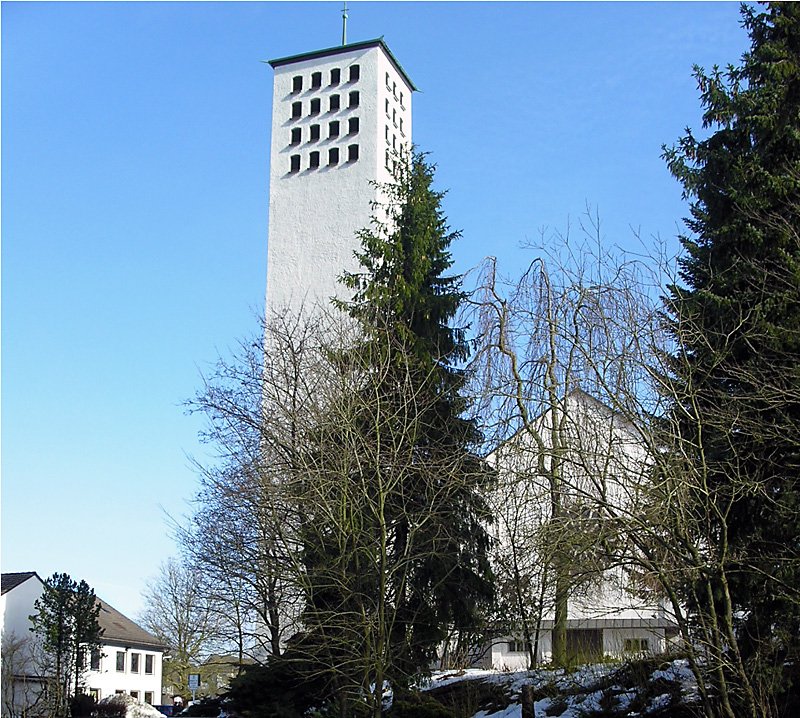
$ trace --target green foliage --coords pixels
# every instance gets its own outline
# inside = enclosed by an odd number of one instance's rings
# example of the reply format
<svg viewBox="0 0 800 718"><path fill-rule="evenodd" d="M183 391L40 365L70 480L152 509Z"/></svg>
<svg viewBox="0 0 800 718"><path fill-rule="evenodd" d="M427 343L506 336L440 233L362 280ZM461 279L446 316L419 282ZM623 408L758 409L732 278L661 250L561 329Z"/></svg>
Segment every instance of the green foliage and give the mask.
<svg viewBox="0 0 800 718"><path fill-rule="evenodd" d="M96 700L92 695L81 693L72 697L70 701L70 715L74 718L88 718L94 714L96 707Z"/></svg>
<svg viewBox="0 0 800 718"><path fill-rule="evenodd" d="M356 338L332 354L330 380L337 385L326 413L305 441L301 475L304 524L300 530L307 581L304 621L307 670L327 676L326 696L335 698L337 710L354 712L369 704L374 715L380 710L384 681L397 690L428 669L449 629L474 629L493 594L485 523L491 517L482 495L493 475L475 451L482 438L474 421L464 416L468 406L460 393L465 379L458 365L468 355L463 329L449 326L462 299L458 277L443 276L451 264L449 244L458 234L449 231L441 207L442 194L432 189L433 168L418 154L399 168L397 181L379 187L385 201L375 207L372 226L360 233L362 272L342 277L354 295L351 303L339 303L357 326Z"/></svg>
<svg viewBox="0 0 800 718"><path fill-rule="evenodd" d="M454 712L432 697L425 693L415 692L409 692L395 698L389 713L389 718L454 718Z"/></svg>
<svg viewBox="0 0 800 718"><path fill-rule="evenodd" d="M689 584L685 595L694 608L713 616L732 616L738 647L761 700L768 706L781 689L781 665L799 660L800 634L800 467L800 7L793 3L775 3L760 9L744 6L741 13L753 45L740 66L696 72L704 109L704 125L715 130L704 140L689 133L664 155L691 202L690 234L681 238L685 253L681 263L682 286L672 286L667 301L672 330L681 348L673 363L677 400L674 415L697 475L701 477L694 493L697 541L714 549L717 560L699 580L710 581L712 598L707 598Z"/></svg>
<svg viewBox="0 0 800 718"><path fill-rule="evenodd" d="M325 679L308 671L312 666L307 652L302 646L298 646L296 637L281 656L270 656L266 664L245 666L241 674L232 679L227 696L231 713L242 718L300 718L316 707L323 705L331 697Z"/></svg>
<svg viewBox="0 0 800 718"><path fill-rule="evenodd" d="M30 616L33 632L41 638L43 648L52 658L57 685L55 701L55 712L57 716L63 715L68 711L67 697L70 693L77 694L84 669L85 657L100 646L102 631L98 622L100 607L94 592L85 581L76 582L66 573L55 573L45 581L42 595L34 604L37 613Z"/></svg>
<svg viewBox="0 0 800 718"><path fill-rule="evenodd" d="M396 182L379 186L386 200L376 206L372 226L360 232L362 251L357 254L363 272L343 275L343 283L355 292L351 302L341 306L359 323L365 339L360 351L369 355L378 367L385 356L397 357L396 371L388 370L378 389L389 406L397 406L398 422L406 422L409 464L399 485L388 498L386 510L391 528L390 540L396 561L411 555L414 566L404 587L389 587L400 598L392 638L392 682L403 686L410 676L427 668L448 626L466 630L476 627L482 610L493 598L492 581L487 554L489 541L483 523L491 518L481 493L492 479L489 469L474 453L482 438L475 421L464 416L468 407L461 393L465 378L459 364L469 355L464 328L449 325L464 297L458 276L445 276L452 264L449 246L460 234L449 229L441 205L443 193L433 189L434 169L419 152L399 163ZM408 409L406 401L410 393L417 398L416 405Z"/></svg>

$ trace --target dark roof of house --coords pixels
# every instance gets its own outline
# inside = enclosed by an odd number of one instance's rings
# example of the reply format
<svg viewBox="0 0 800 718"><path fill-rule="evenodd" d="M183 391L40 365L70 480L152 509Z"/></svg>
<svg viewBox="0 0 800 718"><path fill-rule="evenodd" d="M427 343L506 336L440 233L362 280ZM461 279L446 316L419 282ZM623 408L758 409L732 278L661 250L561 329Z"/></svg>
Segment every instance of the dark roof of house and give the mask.
<svg viewBox="0 0 800 718"><path fill-rule="evenodd" d="M36 572L19 572L15 573L3 573L0 577L1 588L0 593L4 594L26 581L32 577L37 576Z"/></svg>
<svg viewBox="0 0 800 718"><path fill-rule="evenodd" d="M158 638L141 627L98 597L97 602L100 607L98 622L103 631L103 640L125 645L129 644L150 647L155 650L166 650L167 648ZM41 580L35 572L23 572L19 573L2 573L2 595L35 576Z"/></svg>
<svg viewBox="0 0 800 718"><path fill-rule="evenodd" d="M380 38L342 45L275 59L267 61L274 68L284 65L362 49L366 49L374 47L381 47L391 62L413 91L417 91L418 89L387 46L382 37Z"/></svg>
<svg viewBox="0 0 800 718"><path fill-rule="evenodd" d="M99 598L97 600L100 607L98 622L103 631L102 640L117 643L149 646L155 649L164 649L168 648L157 637L147 631Z"/></svg>

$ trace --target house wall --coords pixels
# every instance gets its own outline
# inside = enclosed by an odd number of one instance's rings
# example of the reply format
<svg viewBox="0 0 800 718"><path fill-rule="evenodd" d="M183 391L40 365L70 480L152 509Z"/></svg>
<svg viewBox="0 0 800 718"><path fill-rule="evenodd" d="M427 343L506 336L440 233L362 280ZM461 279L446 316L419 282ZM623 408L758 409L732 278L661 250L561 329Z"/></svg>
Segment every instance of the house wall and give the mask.
<svg viewBox="0 0 800 718"><path fill-rule="evenodd" d="M162 653L149 648L126 645L120 642L109 642L102 645L99 670L87 670L84 681L86 689L100 699L119 693L132 695L142 701L159 704L161 700L162 666ZM149 674L145 672L146 664L146 656L153 656L153 672ZM117 671L117 652L124 654L123 671ZM138 671L133 670L132 654L138 654Z"/></svg>
<svg viewBox="0 0 800 718"><path fill-rule="evenodd" d="M361 246L355 232L369 226L372 209L371 202L378 198L378 191L371 183L390 181L391 175L385 167L386 127L388 121L391 136L400 132L386 116L386 100L390 102L389 114L402 112L406 144L411 142L411 90L379 45L281 65L275 68L273 91L271 143L267 285L266 305L268 314L290 308L295 311L344 294L337 278L345 271L356 271L358 264L352 253ZM338 146L340 155L338 165L328 166L328 150ZM334 139L328 137L329 122L340 121L340 135ZM322 87L311 90L311 72L322 72ZM358 161L347 161L348 147L351 143L359 146ZM359 91L359 107L348 108L348 95L353 90ZM319 169L308 168L311 151L320 151ZM348 135L348 119L359 117L359 132ZM398 101L386 87L386 73L390 73L390 81L398 86ZM330 71L335 68L342 70L339 85L330 85ZM359 80L349 82L349 68L356 63L360 68ZM309 141L311 125L320 124L320 140ZM340 95L341 109L330 112L330 96ZM300 171L290 172L291 155L300 155ZM302 102L302 117L292 120L293 102ZM310 116L310 101L321 99L321 112ZM291 145L291 131L300 128L302 138L299 145ZM303 76L303 89L293 93L292 82L295 76ZM399 94L403 91L405 110L399 107Z"/></svg>
<svg viewBox="0 0 800 718"><path fill-rule="evenodd" d="M4 679L2 687L2 716L20 715L24 709L29 718L43 717L47 715L47 707L44 697L42 676L46 671L38 649L38 642L30 629L29 617L34 611L34 603L42 592L42 583L35 575L0 597L0 615L2 619L2 641L4 670L10 670L16 677L8 682Z"/></svg>
<svg viewBox="0 0 800 718"><path fill-rule="evenodd" d="M153 694L153 700L158 703L161 697L162 653L151 648L139 647L109 641L102 644L100 671L87 670L84 677L84 685L87 691L95 691L98 698L103 698L118 692L130 694L137 693L139 700L144 700L146 692ZM29 616L35 613L34 603L43 593L43 583L34 576L2 595L1 603L3 622L2 632L4 637L10 635L34 637L31 631ZM116 654L117 650L125 652L125 671L116 671ZM140 654L138 674L131 671L131 652ZM153 655L153 674L145 674L145 655Z"/></svg>
<svg viewBox="0 0 800 718"><path fill-rule="evenodd" d="M0 605L2 609L2 630L4 635L8 633L21 637L31 635L31 627L29 616L35 613L34 604L43 592L43 585L37 576L33 576L1 596Z"/></svg>

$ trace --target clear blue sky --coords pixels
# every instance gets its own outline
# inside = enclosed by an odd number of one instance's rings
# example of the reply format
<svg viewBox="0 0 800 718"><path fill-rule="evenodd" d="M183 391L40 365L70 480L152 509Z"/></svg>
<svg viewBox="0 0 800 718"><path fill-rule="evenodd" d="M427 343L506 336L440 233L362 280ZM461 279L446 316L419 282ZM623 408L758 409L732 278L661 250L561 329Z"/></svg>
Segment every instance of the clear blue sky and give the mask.
<svg viewBox="0 0 800 718"><path fill-rule="evenodd" d="M4 3L2 11L2 571L37 570L43 578L58 570L86 580L111 604L134 617L141 607L140 590L162 560L176 552L163 514L185 515L197 483L187 455L203 458L209 450L196 442L199 418L185 416L181 404L200 387L199 373L239 338L255 331L265 289L271 70L264 60L339 44L341 3ZM465 234L453 250L459 271L472 267L484 254L496 254L509 272L527 262L518 246L544 226L563 228L589 205L598 208L608 242L630 244L633 226L644 236L674 237L687 208L660 158L661 144L675 141L687 124L698 129L700 113L691 65L736 62L748 44L735 3L350 3L349 40L383 37L421 91L414 98L413 138L437 162L451 225Z"/></svg>

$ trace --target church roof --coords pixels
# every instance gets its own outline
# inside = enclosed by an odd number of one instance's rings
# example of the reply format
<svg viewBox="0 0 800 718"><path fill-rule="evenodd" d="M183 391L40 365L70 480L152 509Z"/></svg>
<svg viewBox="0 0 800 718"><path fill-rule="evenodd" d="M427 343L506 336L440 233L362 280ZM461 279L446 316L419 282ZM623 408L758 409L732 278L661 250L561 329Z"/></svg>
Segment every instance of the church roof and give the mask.
<svg viewBox="0 0 800 718"><path fill-rule="evenodd" d="M352 43L290 56L269 60L269 64L274 68L285 65L357 50L381 47L391 62L413 91L418 89L394 56L384 41L382 37L380 38Z"/></svg>

